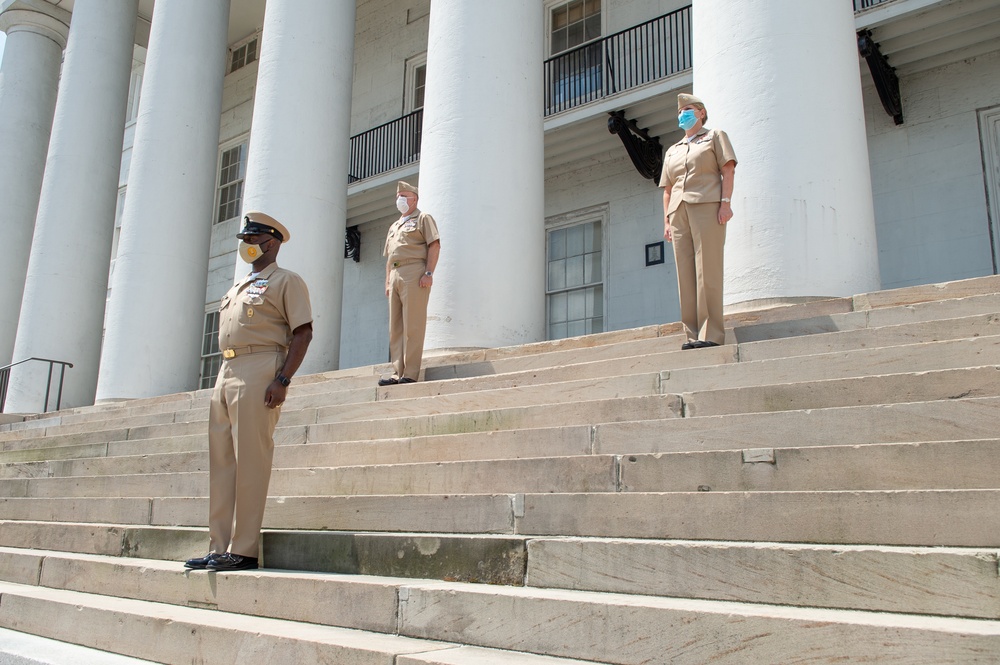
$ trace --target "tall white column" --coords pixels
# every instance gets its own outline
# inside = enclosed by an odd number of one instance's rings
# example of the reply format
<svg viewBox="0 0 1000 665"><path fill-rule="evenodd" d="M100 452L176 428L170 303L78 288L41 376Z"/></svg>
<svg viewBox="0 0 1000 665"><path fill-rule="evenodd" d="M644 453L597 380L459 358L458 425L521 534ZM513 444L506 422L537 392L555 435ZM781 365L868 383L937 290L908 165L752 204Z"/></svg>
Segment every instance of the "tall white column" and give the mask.
<svg viewBox="0 0 1000 665"><path fill-rule="evenodd" d="M93 403L96 388L125 119L138 0L76 0L61 79L14 349L14 358L40 357L70 361L75 367L67 371L62 406L71 407ZM47 367L34 363L13 369L6 409L11 412L39 410L45 399Z"/></svg>
<svg viewBox="0 0 1000 665"><path fill-rule="evenodd" d="M155 4L118 250L113 277L96 398L100 400L146 397L193 389L197 385L214 195L230 0L171 0Z"/></svg>
<svg viewBox="0 0 1000 665"><path fill-rule="evenodd" d="M866 134L852 4L845 0L806 2L799 0L700 0L694 3L693 26L694 93L703 99L709 112L709 125L728 132L740 161L736 171L733 207L735 214L727 229L725 299L726 305L759 301L847 295L878 289L880 284Z"/></svg>
<svg viewBox="0 0 1000 665"><path fill-rule="evenodd" d="M288 226L292 239L280 249L278 264L299 273L308 284L313 312L314 337L300 373L318 372L338 368L340 344L344 240L346 224L348 167L355 22L355 0L267 0L246 174L244 211L261 210ZM249 266L237 259L237 276L245 275Z"/></svg>
<svg viewBox="0 0 1000 665"><path fill-rule="evenodd" d="M4 278L0 286L0 366L11 363L28 261L54 112L62 50L66 44L70 14L42 0L3 0L0 4L0 29L7 34L0 72L0 224L0 234L4 239Z"/></svg>
<svg viewBox="0 0 1000 665"><path fill-rule="evenodd" d="M427 349L491 348L545 339L545 280L543 104L543 9L537 0L486 2L479 0L434 0L431 7L420 172L420 209L435 216L441 235L441 253L430 298L426 342Z"/></svg>

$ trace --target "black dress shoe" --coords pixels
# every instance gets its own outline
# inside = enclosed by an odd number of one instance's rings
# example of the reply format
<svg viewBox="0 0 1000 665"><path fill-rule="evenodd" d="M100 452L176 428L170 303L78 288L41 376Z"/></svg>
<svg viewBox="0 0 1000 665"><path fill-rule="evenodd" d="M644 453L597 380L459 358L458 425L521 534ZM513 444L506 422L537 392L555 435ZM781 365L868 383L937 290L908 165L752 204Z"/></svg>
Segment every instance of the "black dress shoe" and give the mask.
<svg viewBox="0 0 1000 665"><path fill-rule="evenodd" d="M720 346L719 344L711 341L698 340L692 343L692 348L707 348Z"/></svg>
<svg viewBox="0 0 1000 665"><path fill-rule="evenodd" d="M224 572L229 571L253 570L258 569L258 559L254 557L247 557L233 554L227 552L211 560L207 565L207 570Z"/></svg>
<svg viewBox="0 0 1000 665"><path fill-rule="evenodd" d="M695 341L687 340L689 341L684 342L681 347L682 350L687 350L695 348L699 348L695 346L697 342Z"/></svg>
<svg viewBox="0 0 1000 665"><path fill-rule="evenodd" d="M210 552L204 557L188 559L185 563L185 568L197 570L206 569L209 563L213 561L221 555L214 552Z"/></svg>
<svg viewBox="0 0 1000 665"><path fill-rule="evenodd" d="M404 377L399 379L397 382L398 384L402 384L417 383L416 379Z"/></svg>
<svg viewBox="0 0 1000 665"><path fill-rule="evenodd" d="M400 382L395 378L390 377L386 378L380 378L378 382L378 386L384 386L395 385Z"/></svg>

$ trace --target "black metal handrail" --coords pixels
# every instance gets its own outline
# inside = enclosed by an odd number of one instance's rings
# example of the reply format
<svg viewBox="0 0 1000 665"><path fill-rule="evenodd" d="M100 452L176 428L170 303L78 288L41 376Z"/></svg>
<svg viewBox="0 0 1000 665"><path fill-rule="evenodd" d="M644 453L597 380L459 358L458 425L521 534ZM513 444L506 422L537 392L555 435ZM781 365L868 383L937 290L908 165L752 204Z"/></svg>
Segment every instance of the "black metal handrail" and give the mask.
<svg viewBox="0 0 1000 665"><path fill-rule="evenodd" d="M853 0L853 5L855 12L878 5L888 1L889 0Z"/></svg>
<svg viewBox="0 0 1000 665"><path fill-rule="evenodd" d="M691 68L691 7L690 5L646 22L566 51L544 61L545 116L552 115L686 70Z"/></svg>
<svg viewBox="0 0 1000 665"><path fill-rule="evenodd" d="M54 366L60 365L60 372L59 383L56 401L56 410L61 409L61 399L66 367L72 368L73 364L65 361L34 357L16 362L0 368L0 413L4 412L11 369L16 366L27 362L36 361L48 363L48 373L44 405L42 412L48 412Z"/></svg>
<svg viewBox="0 0 1000 665"><path fill-rule="evenodd" d="M374 176L419 160L421 141L423 109L418 110L352 137L350 143L349 183Z"/></svg>

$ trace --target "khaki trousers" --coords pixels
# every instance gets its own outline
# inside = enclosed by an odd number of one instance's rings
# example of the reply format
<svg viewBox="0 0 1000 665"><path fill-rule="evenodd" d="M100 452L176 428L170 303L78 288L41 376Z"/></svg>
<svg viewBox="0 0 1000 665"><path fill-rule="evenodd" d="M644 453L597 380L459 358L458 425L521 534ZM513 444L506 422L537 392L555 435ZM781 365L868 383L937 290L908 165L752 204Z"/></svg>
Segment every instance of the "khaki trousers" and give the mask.
<svg viewBox="0 0 1000 665"><path fill-rule="evenodd" d="M240 356L224 361L211 399L209 419L210 488L209 510L210 550L219 553L228 551L241 556L258 557L260 532L266 502L273 455L273 434L280 415L280 408L271 409L264 405L265 391L284 361L283 352L266 352Z"/></svg>
<svg viewBox="0 0 1000 665"><path fill-rule="evenodd" d="M406 378L419 380L426 326L426 315L431 288L420 288L419 280L426 270L424 261L416 261L391 269L389 284L390 289L389 296L390 359L394 369L394 377L398 379Z"/></svg>
<svg viewBox="0 0 1000 665"><path fill-rule="evenodd" d="M725 340L725 333L723 313L723 263L726 226L718 223L719 203L707 203L691 204L683 201L669 217L676 268L682 322L687 339L709 341L722 345Z"/></svg>

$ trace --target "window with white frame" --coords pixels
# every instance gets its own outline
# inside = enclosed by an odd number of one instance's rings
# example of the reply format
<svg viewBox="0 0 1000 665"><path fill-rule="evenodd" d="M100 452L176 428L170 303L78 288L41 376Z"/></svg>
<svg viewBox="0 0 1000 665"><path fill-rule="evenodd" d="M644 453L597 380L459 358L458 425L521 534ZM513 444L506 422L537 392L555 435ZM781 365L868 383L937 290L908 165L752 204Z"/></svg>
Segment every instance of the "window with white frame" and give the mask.
<svg viewBox="0 0 1000 665"><path fill-rule="evenodd" d="M218 205L215 223L221 223L239 216L242 208L243 191L247 160L247 144L245 140L240 143L222 150L220 160L220 166L218 188Z"/></svg>
<svg viewBox="0 0 1000 665"><path fill-rule="evenodd" d="M598 219L549 230L547 234L547 286L546 299L548 339L559 339L604 331L603 247L602 221Z"/></svg>
<svg viewBox="0 0 1000 665"><path fill-rule="evenodd" d="M422 108L424 104L424 96L426 81L426 65L427 55L424 53L407 60L405 74L404 115Z"/></svg>
<svg viewBox="0 0 1000 665"><path fill-rule="evenodd" d="M216 306L210 311L206 313L205 317L201 358L201 371L200 388L212 388L221 369L222 357L218 342L220 314Z"/></svg>
<svg viewBox="0 0 1000 665"><path fill-rule="evenodd" d="M254 37L242 45L236 48L231 51L231 61L229 73L233 73L245 66L250 64L258 59L258 39Z"/></svg>
<svg viewBox="0 0 1000 665"><path fill-rule="evenodd" d="M600 42L594 42L602 36L602 23L601 0L572 0L547 4L547 25L549 54L554 58L547 65L548 88L546 92L546 107L556 109L565 108L567 104L592 100L601 94L603 83L603 56Z"/></svg>
<svg viewBox="0 0 1000 665"><path fill-rule="evenodd" d="M555 55L601 37L602 30L601 15L601 0L572 0L568 2L562 2L550 8L549 23L550 27L549 34L550 55Z"/></svg>

